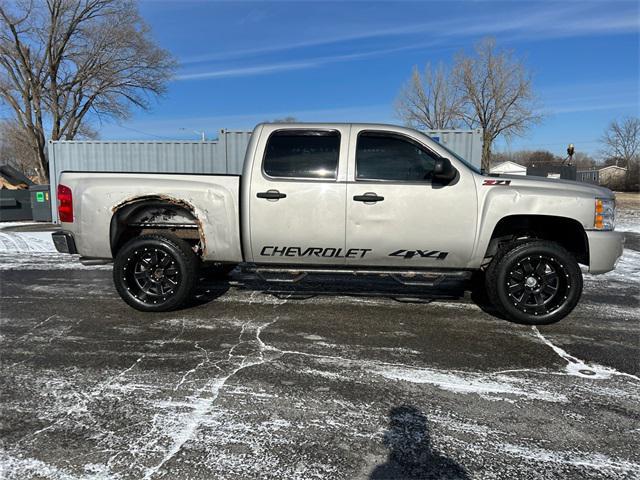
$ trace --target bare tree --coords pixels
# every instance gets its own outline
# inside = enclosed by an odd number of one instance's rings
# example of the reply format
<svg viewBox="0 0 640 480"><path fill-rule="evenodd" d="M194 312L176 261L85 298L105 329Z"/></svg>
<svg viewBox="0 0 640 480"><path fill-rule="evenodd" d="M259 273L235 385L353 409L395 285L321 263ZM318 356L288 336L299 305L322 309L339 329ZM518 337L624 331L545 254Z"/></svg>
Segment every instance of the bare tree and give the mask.
<svg viewBox="0 0 640 480"><path fill-rule="evenodd" d="M523 165L528 166L538 166L548 164L546 165L560 162L562 159L551 152L547 150L535 150L533 151L523 151L520 155L521 161Z"/></svg>
<svg viewBox="0 0 640 480"><path fill-rule="evenodd" d="M584 170L593 168L596 166L596 162L594 158L587 154L583 152L576 152L573 157L572 163L580 170Z"/></svg>
<svg viewBox="0 0 640 480"><path fill-rule="evenodd" d="M176 65L169 53L156 45L151 38L149 28L140 17L134 0L14 0L12 7L0 2L0 98L13 110L17 122L24 131L40 169L42 180L46 180L48 165L45 149L47 140L72 139L89 127L88 118L127 118L132 106L148 109L152 98L163 93Z"/></svg>
<svg viewBox="0 0 640 480"><path fill-rule="evenodd" d="M24 131L16 122L9 120L4 120L0 122L0 165L5 164L9 165L21 171L27 175L32 176L37 173L38 167L37 162Z"/></svg>
<svg viewBox="0 0 640 480"><path fill-rule="evenodd" d="M493 153L491 157L491 165L494 166L501 162L510 161L526 167L561 162L562 158L547 150L519 150L517 151Z"/></svg>
<svg viewBox="0 0 640 480"><path fill-rule="evenodd" d="M435 69L427 63L423 76L415 66L411 77L401 89L396 100L395 108L398 116L407 124L415 128L424 129L455 129L461 124L461 98L458 88L452 81L450 73L443 64L439 64Z"/></svg>
<svg viewBox="0 0 640 480"><path fill-rule="evenodd" d="M621 166L628 167L632 161L636 160L640 155L640 118L636 117L627 117L620 121L615 120L609 124L601 139L604 148L602 152L603 156L615 160L615 164L622 163Z"/></svg>
<svg viewBox="0 0 640 480"><path fill-rule="evenodd" d="M541 120L541 115L535 112L536 99L533 92L531 76L523 62L513 56L512 52L496 49L495 40L486 37L476 45L474 54L469 56L462 52L457 55L453 71L453 78L461 92L463 104L462 116L466 124L471 128L483 128L482 168L489 170L492 143L500 135L506 136L521 135L531 126Z"/></svg>

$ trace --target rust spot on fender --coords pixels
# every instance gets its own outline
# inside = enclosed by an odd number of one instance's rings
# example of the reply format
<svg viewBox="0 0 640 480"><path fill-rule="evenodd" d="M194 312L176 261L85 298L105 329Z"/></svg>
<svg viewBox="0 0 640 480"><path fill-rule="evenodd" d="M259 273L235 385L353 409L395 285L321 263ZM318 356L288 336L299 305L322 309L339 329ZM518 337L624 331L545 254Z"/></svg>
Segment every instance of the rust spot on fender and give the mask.
<svg viewBox="0 0 640 480"><path fill-rule="evenodd" d="M111 209L112 213L114 213L121 208L128 205L145 201L154 200L165 201L170 204L182 207L190 211L195 217L195 209L193 205L186 201L179 199L163 194L154 194L150 195L144 195L140 196L130 197L114 205Z"/></svg>
<svg viewBox="0 0 640 480"><path fill-rule="evenodd" d="M193 215L198 231L202 248L202 256L206 255L207 249L207 244L202 221L196 213L195 207L190 203L184 200L175 198L164 194L153 194L149 195L144 195L126 198L111 207L111 211L114 215L120 209L129 205L146 201L160 201L183 208L190 212Z"/></svg>

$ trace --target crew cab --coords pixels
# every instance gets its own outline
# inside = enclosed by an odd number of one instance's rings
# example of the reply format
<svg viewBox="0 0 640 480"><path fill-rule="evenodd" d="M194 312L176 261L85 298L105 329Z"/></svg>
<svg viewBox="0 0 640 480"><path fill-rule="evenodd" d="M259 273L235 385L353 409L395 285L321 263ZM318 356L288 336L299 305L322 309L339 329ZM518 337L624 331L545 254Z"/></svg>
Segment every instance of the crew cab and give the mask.
<svg viewBox="0 0 640 480"><path fill-rule="evenodd" d="M615 199L611 190L582 183L521 176L488 176L423 133L409 128L375 124L295 124L260 124L254 129L246 153L242 175L210 175L134 173L61 172L57 194L62 231L53 234L58 251L79 254L83 263L114 262L113 277L118 294L132 307L144 311L164 311L180 307L190 298L203 268L226 271L238 265L266 276L297 279L307 273L390 275L402 282L433 284L446 277L471 278L485 290L487 300L501 315L518 322L537 324L556 322L571 312L582 293L582 263L592 275L612 271L623 250L623 234L614 231Z"/></svg>

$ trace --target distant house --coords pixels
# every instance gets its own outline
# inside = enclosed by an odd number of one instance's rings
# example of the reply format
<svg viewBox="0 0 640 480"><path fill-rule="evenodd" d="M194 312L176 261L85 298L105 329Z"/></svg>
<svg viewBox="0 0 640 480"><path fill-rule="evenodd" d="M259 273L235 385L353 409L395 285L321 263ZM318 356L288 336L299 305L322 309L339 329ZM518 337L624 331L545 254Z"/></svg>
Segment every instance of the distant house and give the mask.
<svg viewBox="0 0 640 480"><path fill-rule="evenodd" d="M626 168L617 166L607 166L599 170L599 181L601 185L605 185L614 184L622 181L626 178L627 170Z"/></svg>
<svg viewBox="0 0 640 480"><path fill-rule="evenodd" d="M506 161L498 164L490 168L490 173L493 174L523 175L526 175L528 169L524 166L511 161Z"/></svg>
<svg viewBox="0 0 640 480"><path fill-rule="evenodd" d="M581 170L577 172L577 180L583 182L606 186L617 186L620 182L624 182L627 172L627 168L616 166L609 166L598 169Z"/></svg>

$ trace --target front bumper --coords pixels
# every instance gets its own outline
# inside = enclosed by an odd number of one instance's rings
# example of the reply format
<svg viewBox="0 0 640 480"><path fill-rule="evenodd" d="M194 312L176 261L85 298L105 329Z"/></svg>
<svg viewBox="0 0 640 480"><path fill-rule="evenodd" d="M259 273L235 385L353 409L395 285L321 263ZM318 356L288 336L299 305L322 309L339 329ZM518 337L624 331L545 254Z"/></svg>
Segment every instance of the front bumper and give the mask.
<svg viewBox="0 0 640 480"><path fill-rule="evenodd" d="M586 231L589 247L589 272L593 274L600 274L608 272L614 269L618 259L623 254L624 238L624 233L613 231Z"/></svg>
<svg viewBox="0 0 640 480"><path fill-rule="evenodd" d="M78 254L74 239L72 234L67 232L53 232L52 235L53 242L56 249L59 253Z"/></svg>

